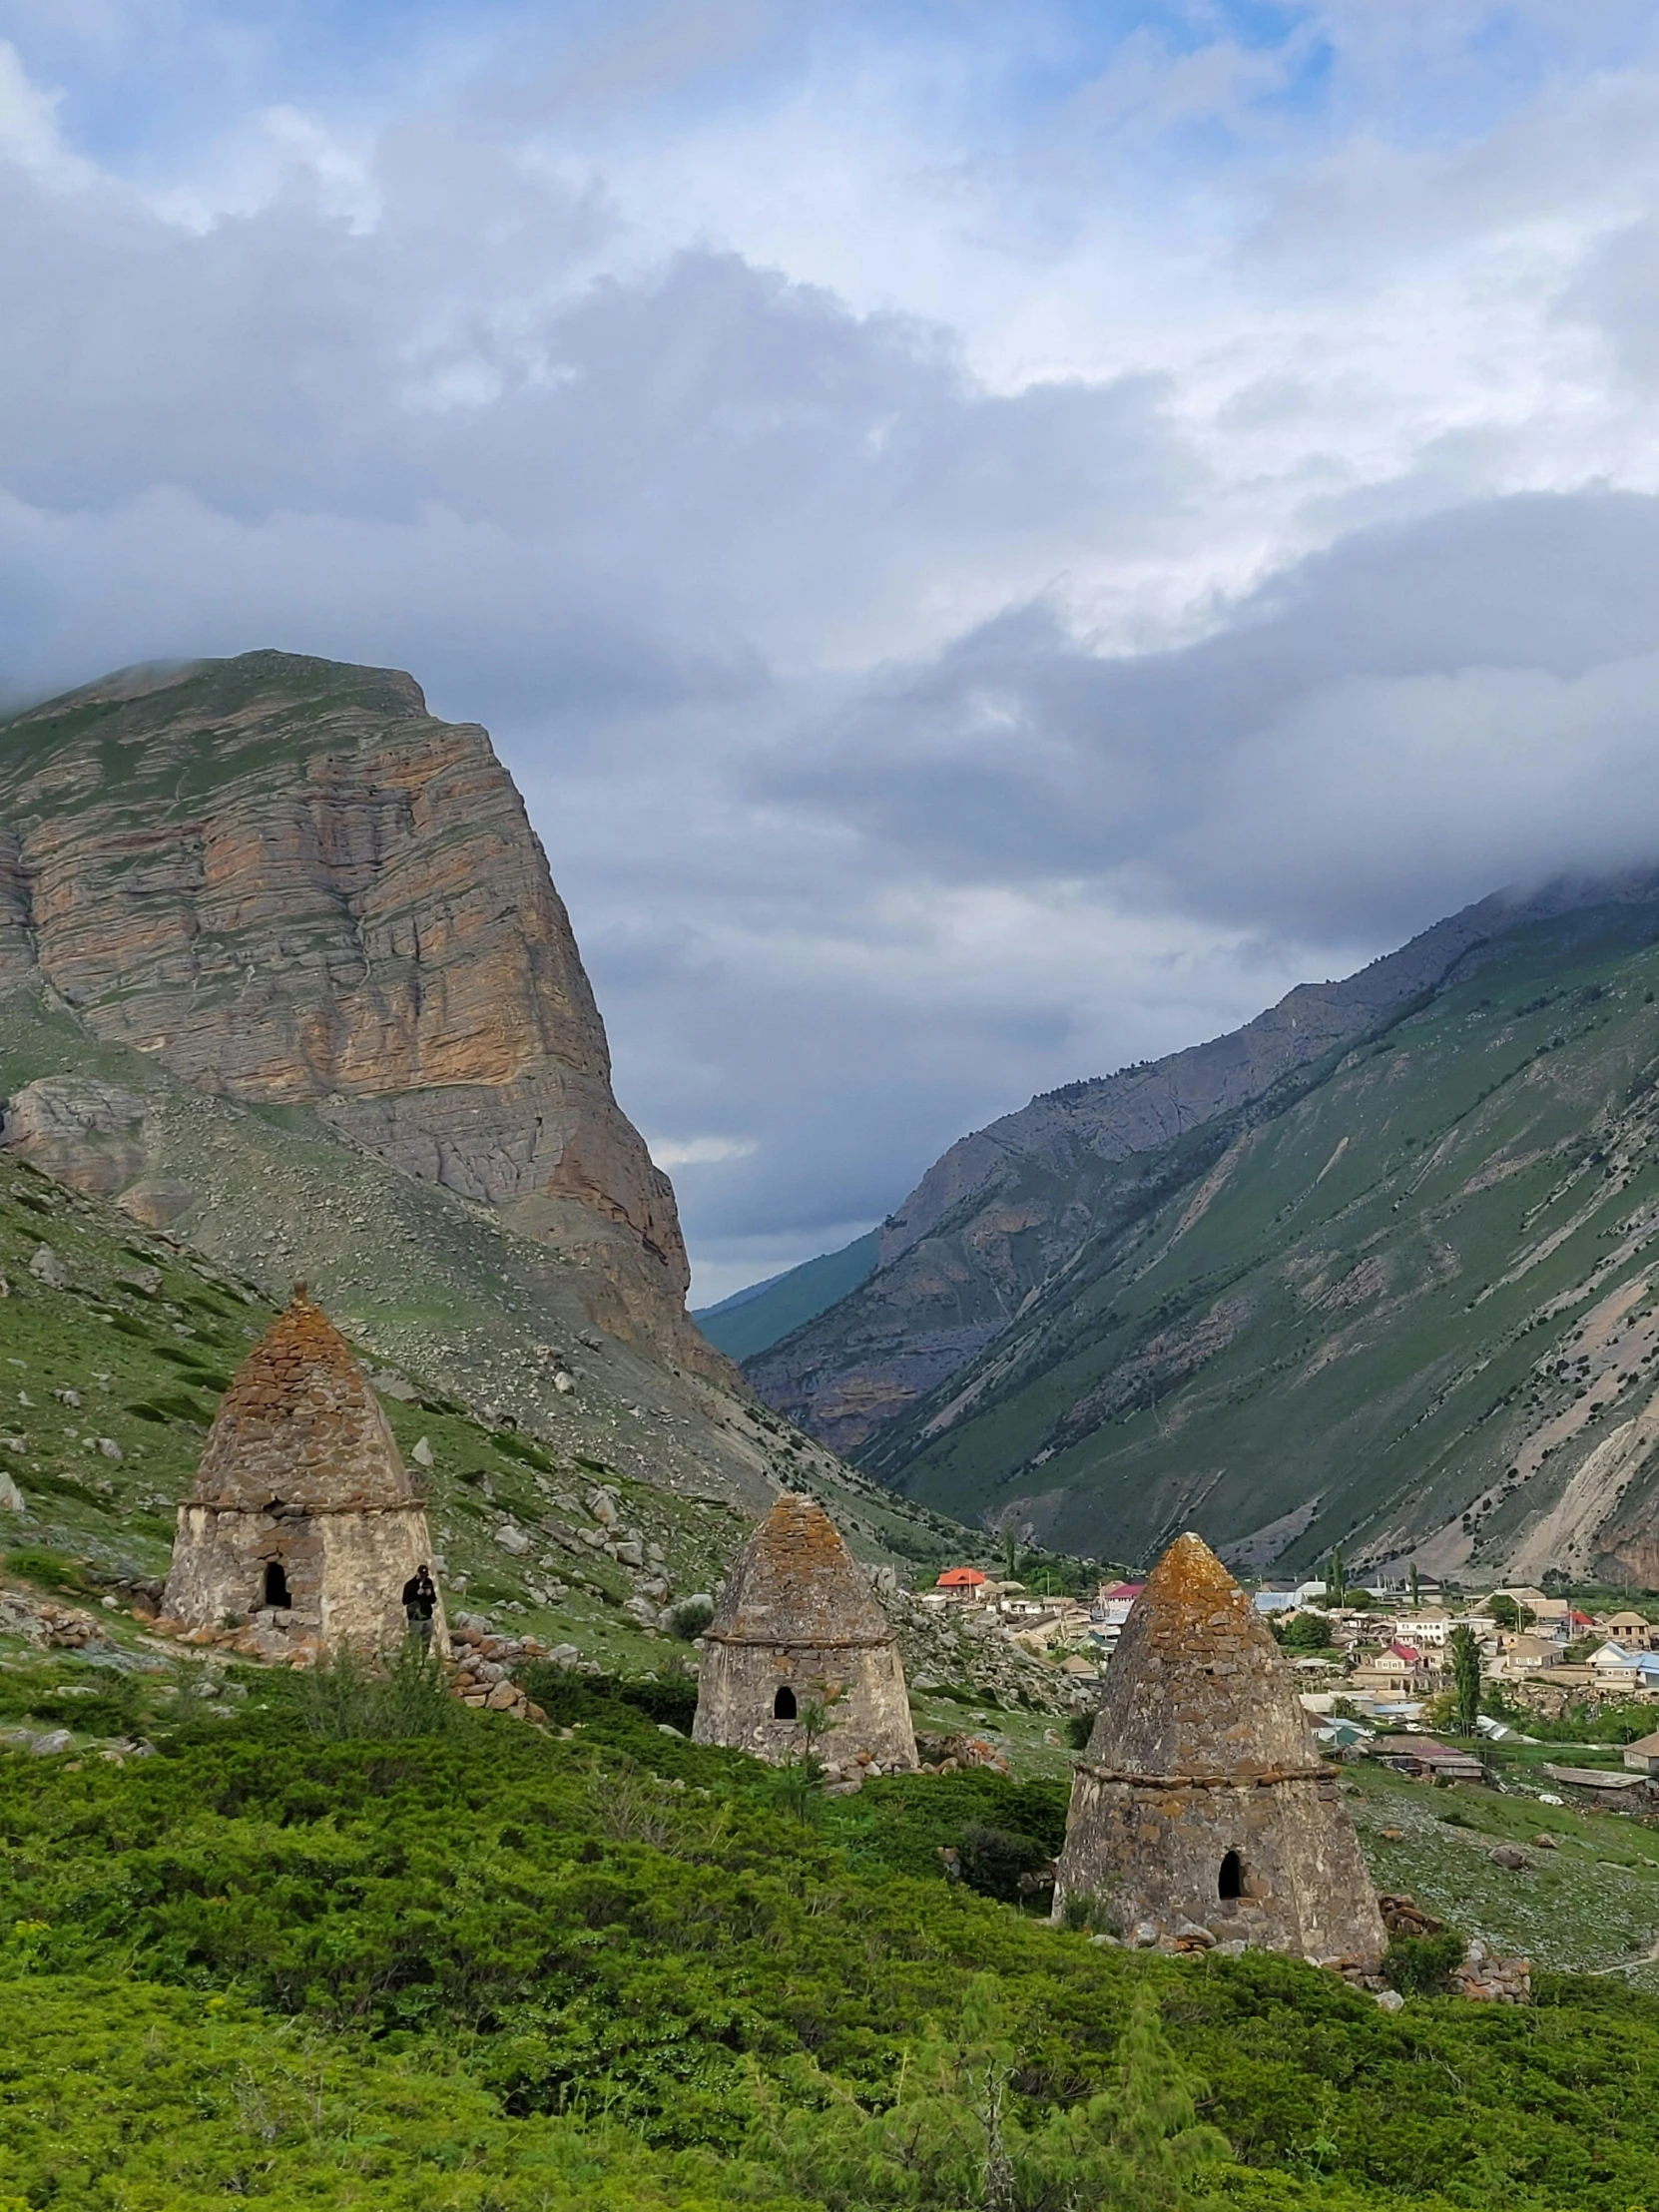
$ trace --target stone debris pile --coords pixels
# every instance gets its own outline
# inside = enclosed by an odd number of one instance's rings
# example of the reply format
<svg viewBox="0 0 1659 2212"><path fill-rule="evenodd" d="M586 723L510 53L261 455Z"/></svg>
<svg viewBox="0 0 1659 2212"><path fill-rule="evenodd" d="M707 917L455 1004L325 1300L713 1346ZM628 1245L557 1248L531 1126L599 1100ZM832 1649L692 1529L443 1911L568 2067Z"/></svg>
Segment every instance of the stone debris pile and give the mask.
<svg viewBox="0 0 1659 2212"><path fill-rule="evenodd" d="M537 1723L546 1723L546 1711L529 1699L510 1674L513 1666L526 1660L554 1656L535 1637L509 1637L494 1633L486 1619L470 1614L460 1614L452 1626L451 1637L454 1662L452 1693L466 1706L507 1713Z"/></svg>
<svg viewBox="0 0 1659 2212"><path fill-rule="evenodd" d="M1524 2006L1531 2002L1530 1961L1522 1958L1504 1958L1493 1955L1482 1942L1475 1940L1468 1944L1462 1961L1450 1973L1449 1984L1453 1992L1470 2000Z"/></svg>
<svg viewBox="0 0 1659 2212"><path fill-rule="evenodd" d="M947 1736L925 1735L917 1740L917 1750L922 1772L932 1774L949 1774L972 1769L987 1769L1004 1774L1011 1772L1006 1752L988 1739L967 1734L954 1734Z"/></svg>

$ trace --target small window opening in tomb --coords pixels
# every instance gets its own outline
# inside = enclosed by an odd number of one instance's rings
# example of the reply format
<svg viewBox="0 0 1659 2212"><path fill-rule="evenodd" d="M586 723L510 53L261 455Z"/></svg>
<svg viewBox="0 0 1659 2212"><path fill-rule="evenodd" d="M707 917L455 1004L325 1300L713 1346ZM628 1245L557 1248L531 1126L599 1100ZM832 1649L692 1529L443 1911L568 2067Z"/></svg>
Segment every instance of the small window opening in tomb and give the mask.
<svg viewBox="0 0 1659 2212"><path fill-rule="evenodd" d="M794 1692L788 1685L780 1687L776 1693L774 1705L774 1718L793 1720L797 1718L797 1700Z"/></svg>
<svg viewBox="0 0 1659 2212"><path fill-rule="evenodd" d="M1218 1884L1218 1895L1221 1900L1238 1900L1244 1896L1244 1870L1240 1855L1235 1851L1229 1851L1222 1862Z"/></svg>
<svg viewBox="0 0 1659 2212"><path fill-rule="evenodd" d="M263 1606L287 1608L292 1604L284 1568L278 1560L271 1560L265 1566Z"/></svg>

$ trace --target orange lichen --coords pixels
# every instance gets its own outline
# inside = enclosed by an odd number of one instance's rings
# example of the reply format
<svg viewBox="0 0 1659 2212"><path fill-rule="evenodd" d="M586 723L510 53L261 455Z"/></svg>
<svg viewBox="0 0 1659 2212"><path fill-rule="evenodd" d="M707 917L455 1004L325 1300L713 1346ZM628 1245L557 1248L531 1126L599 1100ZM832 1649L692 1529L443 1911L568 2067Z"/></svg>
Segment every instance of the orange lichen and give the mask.
<svg viewBox="0 0 1659 2212"><path fill-rule="evenodd" d="M786 1491L778 1499L734 1567L710 1635L723 1641L822 1646L889 1642L894 1634L830 1518L813 1498Z"/></svg>

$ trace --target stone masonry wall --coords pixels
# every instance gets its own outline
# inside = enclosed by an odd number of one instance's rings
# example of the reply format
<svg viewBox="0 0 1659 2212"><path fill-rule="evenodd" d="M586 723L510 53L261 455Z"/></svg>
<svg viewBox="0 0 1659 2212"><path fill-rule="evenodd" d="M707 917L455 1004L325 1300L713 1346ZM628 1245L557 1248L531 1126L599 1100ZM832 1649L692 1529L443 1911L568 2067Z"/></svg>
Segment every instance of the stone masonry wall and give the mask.
<svg viewBox="0 0 1659 2212"><path fill-rule="evenodd" d="M902 1670L895 1644L805 1647L709 1642L703 1655L694 1736L698 1742L724 1745L779 1764L802 1754L807 1745L797 1721L774 1718L775 1699L781 1686L791 1688L799 1708L828 1699L831 1725L817 1747L828 1764L840 1765L865 1752L886 1771L914 1769L918 1761Z"/></svg>

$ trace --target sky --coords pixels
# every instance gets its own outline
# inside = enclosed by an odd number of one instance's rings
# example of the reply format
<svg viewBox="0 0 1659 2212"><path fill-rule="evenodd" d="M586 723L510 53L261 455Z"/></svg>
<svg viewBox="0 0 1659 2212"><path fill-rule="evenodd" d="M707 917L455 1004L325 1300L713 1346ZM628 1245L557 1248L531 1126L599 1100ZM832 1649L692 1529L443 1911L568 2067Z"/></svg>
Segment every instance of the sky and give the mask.
<svg viewBox="0 0 1659 2212"><path fill-rule="evenodd" d="M608 1020L619 1097L677 1183L703 1304L853 1237L889 1212L953 1138L1047 1089L1222 1032L1305 979L1341 974L1501 883L1659 858L1659 0L0 0L0 697L34 699L132 662L275 647L410 669L439 715L484 722L527 797Z"/></svg>

